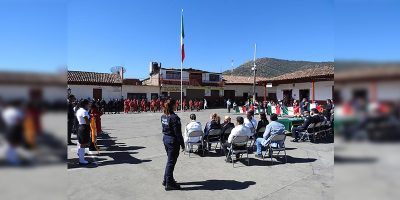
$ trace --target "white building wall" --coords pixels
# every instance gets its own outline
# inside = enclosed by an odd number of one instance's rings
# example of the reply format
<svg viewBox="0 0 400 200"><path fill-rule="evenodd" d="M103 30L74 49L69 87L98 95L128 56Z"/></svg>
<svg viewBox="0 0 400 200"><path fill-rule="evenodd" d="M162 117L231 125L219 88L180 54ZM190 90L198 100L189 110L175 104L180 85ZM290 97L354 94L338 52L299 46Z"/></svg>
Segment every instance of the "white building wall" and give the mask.
<svg viewBox="0 0 400 200"><path fill-rule="evenodd" d="M309 89L310 93L310 100L312 97L312 85L312 82L302 83L284 84L281 84L277 86L277 99L282 101L283 97L283 90L292 90L292 98L298 100L299 100L299 90L305 89ZM334 81L323 81L319 82L315 82L314 86L315 96L315 100L320 100L332 99L332 86L334 85Z"/></svg>
<svg viewBox="0 0 400 200"><path fill-rule="evenodd" d="M318 100L323 100L332 99L333 97L332 90L332 86L334 86L334 81L325 81L323 82L315 82L315 99ZM310 96L311 94L311 89L310 91Z"/></svg>
<svg viewBox="0 0 400 200"><path fill-rule="evenodd" d="M377 100L382 101L398 101L400 98L400 81L386 81L384 82L380 81L382 82L376 82L376 94ZM369 98L371 101L373 98L373 91L374 85L373 87L374 82L359 82L359 83L337 84L335 86L335 90L339 91L342 100L347 101L351 100L353 97L353 92L356 90L364 90L366 91Z"/></svg>
<svg viewBox="0 0 400 200"><path fill-rule="evenodd" d="M122 88L123 97L126 98L128 93L146 93L147 98L149 101L151 97L151 93L155 93L159 94L159 88L158 86L154 86L138 85L123 85Z"/></svg>
<svg viewBox="0 0 400 200"><path fill-rule="evenodd" d="M251 85L225 85L224 88L224 90L235 90L235 96L239 96L242 97L243 95L243 93L248 93L248 94L250 97L253 93L253 86ZM256 93L258 93L258 97L263 97L264 95L264 86L256 86ZM271 87L273 88L267 88L267 93L275 93L276 91L276 87ZM221 96L223 96L224 95L223 90Z"/></svg>
<svg viewBox="0 0 400 200"><path fill-rule="evenodd" d="M400 81L392 81L388 82L383 82L377 83L376 91L377 93L377 100L386 101L399 101L400 99Z"/></svg>
<svg viewBox="0 0 400 200"><path fill-rule="evenodd" d="M50 102L53 102L62 100L66 100L67 92L67 88L64 86L44 86L46 87L41 86L19 85L0 85L0 97L4 100L11 100L18 99L26 101L28 101L30 97L30 93L31 89L40 89L42 92L42 96L43 100Z"/></svg>
<svg viewBox="0 0 400 200"><path fill-rule="evenodd" d="M70 90L71 88L71 93L78 99L82 98L84 99L88 98L92 99L93 97L93 89L102 89L102 95L103 99L107 101L111 99L117 99L121 98L121 87L119 86L110 86L82 85L69 85Z"/></svg>
<svg viewBox="0 0 400 200"><path fill-rule="evenodd" d="M169 70L161 69L161 76L163 79L170 80L166 78L166 72L169 71L176 71L180 72L180 70ZM185 71L184 70L182 74L183 80L189 80L189 72Z"/></svg>

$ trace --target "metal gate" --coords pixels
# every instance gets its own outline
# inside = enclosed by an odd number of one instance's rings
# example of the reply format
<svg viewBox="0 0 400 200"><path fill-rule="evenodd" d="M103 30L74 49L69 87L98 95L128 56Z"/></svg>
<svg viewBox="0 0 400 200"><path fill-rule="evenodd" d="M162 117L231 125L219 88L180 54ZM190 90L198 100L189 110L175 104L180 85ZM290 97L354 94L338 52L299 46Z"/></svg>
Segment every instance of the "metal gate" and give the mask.
<svg viewBox="0 0 400 200"><path fill-rule="evenodd" d="M193 99L191 100L196 99L203 99L205 95L205 90L203 89L187 89L186 99Z"/></svg>

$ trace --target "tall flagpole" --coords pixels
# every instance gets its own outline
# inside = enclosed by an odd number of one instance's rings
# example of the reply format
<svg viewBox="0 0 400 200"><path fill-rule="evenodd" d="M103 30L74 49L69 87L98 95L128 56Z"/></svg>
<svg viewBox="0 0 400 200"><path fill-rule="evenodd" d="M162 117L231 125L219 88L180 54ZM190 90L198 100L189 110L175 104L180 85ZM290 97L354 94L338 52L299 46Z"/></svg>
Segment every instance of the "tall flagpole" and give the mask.
<svg viewBox="0 0 400 200"><path fill-rule="evenodd" d="M183 102L182 104L183 100L182 102L183 98L183 62L181 62L181 96L180 100L181 108L181 112L183 112Z"/></svg>
<svg viewBox="0 0 400 200"><path fill-rule="evenodd" d="M252 69L254 73L253 76L254 74L253 81L253 106L256 100L256 89L255 91L256 85L256 45L255 43L254 50L253 66L253 69Z"/></svg>
<svg viewBox="0 0 400 200"><path fill-rule="evenodd" d="M180 55L182 56L181 61L181 95L180 102L181 108L181 112L183 112L183 66L184 54ZM181 19L181 54L183 50L184 53L183 39L184 35L183 16L183 10L182 8Z"/></svg>

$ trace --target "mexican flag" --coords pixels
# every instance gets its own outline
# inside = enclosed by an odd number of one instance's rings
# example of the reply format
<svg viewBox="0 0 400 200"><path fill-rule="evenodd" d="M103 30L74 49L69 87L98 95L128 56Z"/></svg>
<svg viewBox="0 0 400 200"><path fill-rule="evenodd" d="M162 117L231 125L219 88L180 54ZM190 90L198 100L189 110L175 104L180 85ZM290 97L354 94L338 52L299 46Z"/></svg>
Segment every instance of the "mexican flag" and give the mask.
<svg viewBox="0 0 400 200"><path fill-rule="evenodd" d="M181 24L181 57L182 61L181 61L183 64L185 56L184 43L184 27L183 14L183 10L182 8Z"/></svg>
<svg viewBox="0 0 400 200"><path fill-rule="evenodd" d="M282 112L284 115L288 115L289 111L288 113L288 107L284 106L282 107L281 108Z"/></svg>
<svg viewBox="0 0 400 200"><path fill-rule="evenodd" d="M239 107L240 108L238 105L235 109L236 114L237 113L240 113Z"/></svg>
<svg viewBox="0 0 400 200"><path fill-rule="evenodd" d="M276 115L276 106L271 106L271 111L272 115L274 112Z"/></svg>
<svg viewBox="0 0 400 200"><path fill-rule="evenodd" d="M272 114L272 109L270 105L268 105L267 108L267 114L270 115Z"/></svg>
<svg viewBox="0 0 400 200"><path fill-rule="evenodd" d="M246 113L246 107L244 106L242 106L240 112L241 113Z"/></svg>

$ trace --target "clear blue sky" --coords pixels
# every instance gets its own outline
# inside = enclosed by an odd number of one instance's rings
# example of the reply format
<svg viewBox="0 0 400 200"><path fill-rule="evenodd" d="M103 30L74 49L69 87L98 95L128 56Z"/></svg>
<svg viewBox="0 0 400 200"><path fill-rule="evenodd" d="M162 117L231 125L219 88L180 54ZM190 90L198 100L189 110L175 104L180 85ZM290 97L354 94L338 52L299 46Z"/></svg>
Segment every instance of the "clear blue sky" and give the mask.
<svg viewBox="0 0 400 200"><path fill-rule="evenodd" d="M394 59L398 56L399 27L393 27L399 23L398 4L391 1L380 7L374 6L359 7L360 0L349 0L357 3L344 3L340 0L336 4L331 0L282 0L278 1L256 0L251 1L215 0L145 0L141 1L125 0L36 0L3 0L0 4L0 69L54 71L60 67L67 66L72 70L107 72L114 65L124 65L127 69L127 77L144 78L148 76L148 66L150 61L161 61L164 67L180 67L180 10L184 8L186 58L184 66L219 72L230 68L232 58L235 66L252 59L254 43L257 43L257 57L272 57L285 59L319 61L332 61L336 55L342 58ZM354 14L356 8L365 12ZM391 31L384 33L381 27ZM373 37L381 33L381 38ZM388 47L387 52L381 49ZM378 31L372 27L379 27Z"/></svg>
<svg viewBox="0 0 400 200"><path fill-rule="evenodd" d="M335 59L350 59L380 61L400 61L400 0L335 0L335 43Z"/></svg>

